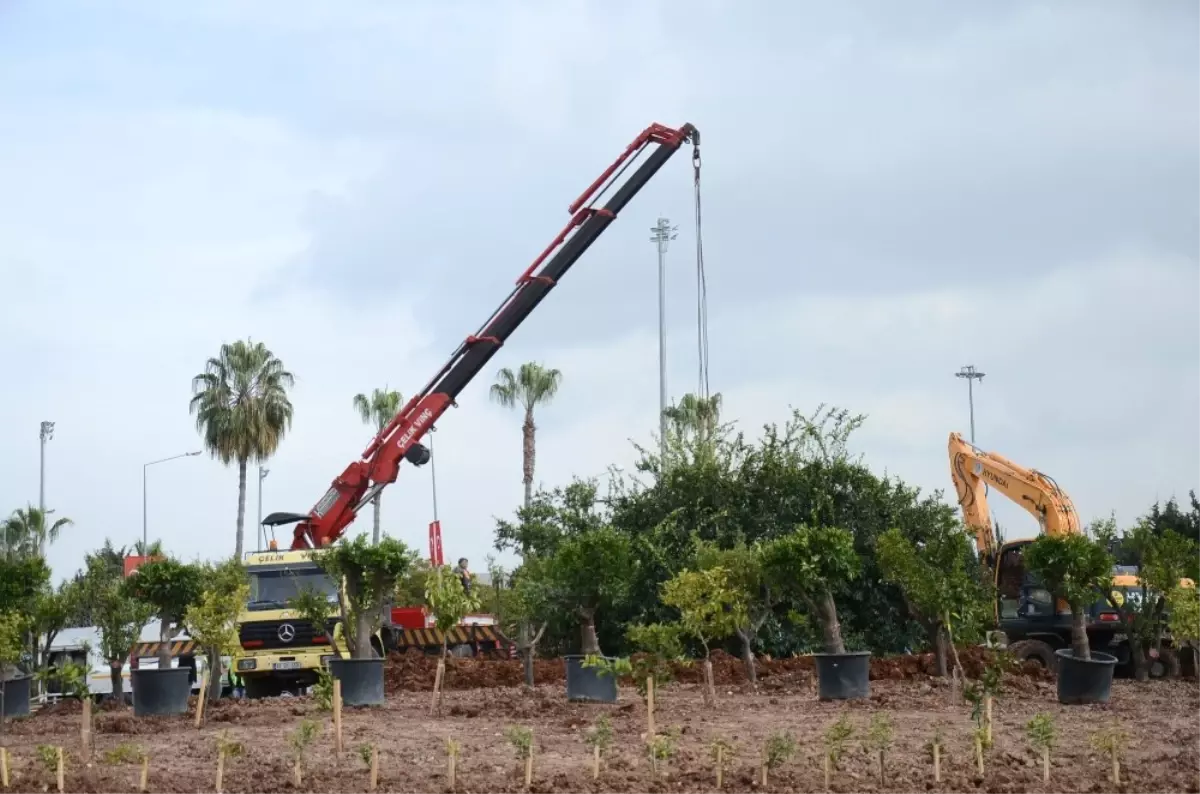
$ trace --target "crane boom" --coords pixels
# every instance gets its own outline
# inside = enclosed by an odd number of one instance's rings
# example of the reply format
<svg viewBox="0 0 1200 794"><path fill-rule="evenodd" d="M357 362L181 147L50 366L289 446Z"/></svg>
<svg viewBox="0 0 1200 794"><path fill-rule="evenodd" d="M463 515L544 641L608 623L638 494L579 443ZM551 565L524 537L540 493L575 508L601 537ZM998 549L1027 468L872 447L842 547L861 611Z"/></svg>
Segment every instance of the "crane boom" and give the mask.
<svg viewBox="0 0 1200 794"><path fill-rule="evenodd" d="M995 552L995 541L986 496L986 485L995 488L1037 518L1042 532L1052 535L1079 534L1083 530L1071 499L1052 478L1040 472L1020 466L1002 455L983 451L967 441L959 433L950 433L948 446L951 474L965 522L975 534L978 552L982 555Z"/></svg>
<svg viewBox="0 0 1200 794"><path fill-rule="evenodd" d="M348 465L308 514L274 513L263 521L271 526L297 522L291 548L326 546L340 537L362 507L371 502L384 487L397 479L401 461L406 459L415 466L425 465L431 452L419 442L464 389L548 293L685 141L694 144L693 163L699 167L699 132L689 123L676 129L652 123L622 153L568 208L571 218L563 230L518 278L515 287L494 313L456 348L446 363L373 439L359 458ZM624 181L616 187L602 207L595 205L647 148L651 152Z"/></svg>

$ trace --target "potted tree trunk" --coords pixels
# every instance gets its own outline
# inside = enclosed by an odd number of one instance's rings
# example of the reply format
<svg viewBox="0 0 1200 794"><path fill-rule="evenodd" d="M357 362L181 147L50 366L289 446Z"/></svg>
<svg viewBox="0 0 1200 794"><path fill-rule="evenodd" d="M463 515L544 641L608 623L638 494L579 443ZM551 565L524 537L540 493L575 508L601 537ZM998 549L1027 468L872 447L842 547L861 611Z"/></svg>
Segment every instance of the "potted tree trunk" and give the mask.
<svg viewBox="0 0 1200 794"><path fill-rule="evenodd" d="M398 580L404 576L415 562L417 555L403 543L384 536L376 546L363 534L355 538L317 551L312 556L313 561L340 584L339 598L342 630L350 652L350 658L338 657L329 662L330 674L341 682L342 701L346 705L381 705L384 701L384 657L372 646L372 638L376 636L384 622L384 607L390 601Z"/></svg>
<svg viewBox="0 0 1200 794"><path fill-rule="evenodd" d="M854 538L850 531L835 527L799 525L793 532L770 542L764 549L764 568L772 584L782 592L795 595L809 607L821 626L824 652L814 654L819 686L819 695L822 700L843 700L869 697L869 651L847 652L842 637L833 591L856 578L860 571L860 561L854 548Z"/></svg>
<svg viewBox="0 0 1200 794"><path fill-rule="evenodd" d="M1111 584L1113 560L1105 548L1084 535L1049 536L1044 534L1028 546L1024 552L1025 567L1042 581L1044 586L1067 604L1071 617L1071 647L1057 650L1058 666L1057 688L1059 701L1065 704L1103 703L1109 701L1113 671L1118 659L1113 655L1091 651L1086 629L1088 609Z"/></svg>
<svg viewBox="0 0 1200 794"><path fill-rule="evenodd" d="M141 564L123 583L128 596L147 606L160 619L160 639L156 668L137 667L131 671L135 716L186 714L195 668L181 666L172 668L171 640L181 629L186 611L199 597L202 590L200 569L196 566L182 563L174 559L158 559Z"/></svg>

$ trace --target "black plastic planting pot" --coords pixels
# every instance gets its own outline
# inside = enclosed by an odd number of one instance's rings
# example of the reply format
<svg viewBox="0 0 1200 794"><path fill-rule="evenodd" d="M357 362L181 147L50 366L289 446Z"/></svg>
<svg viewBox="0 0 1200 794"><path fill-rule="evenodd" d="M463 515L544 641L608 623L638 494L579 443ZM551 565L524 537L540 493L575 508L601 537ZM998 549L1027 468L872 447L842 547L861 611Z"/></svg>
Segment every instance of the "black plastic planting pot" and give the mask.
<svg viewBox="0 0 1200 794"><path fill-rule="evenodd" d="M0 692L3 698L3 708L2 713L4 717L21 717L30 715L30 698L32 677L28 676L0 682Z"/></svg>
<svg viewBox="0 0 1200 794"><path fill-rule="evenodd" d="M1105 703L1109 701L1114 670L1118 658L1109 654L1092 651L1090 660L1076 658L1070 648L1055 651L1058 660L1057 693L1059 702L1063 704L1080 704Z"/></svg>
<svg viewBox="0 0 1200 794"><path fill-rule="evenodd" d="M583 662L586 657L579 655L566 655L564 659L566 666L566 685L568 702L592 702L615 703L618 697L618 689L616 677L611 674L600 674L600 668L584 667Z"/></svg>
<svg viewBox="0 0 1200 794"><path fill-rule="evenodd" d="M131 680L133 696L134 716L156 716L182 714L187 713L189 696L191 692L190 677L191 670L186 667L161 669L138 669L131 671Z"/></svg>
<svg viewBox="0 0 1200 794"><path fill-rule="evenodd" d="M341 682L341 695L343 704L350 706L371 706L384 704L384 658L371 658L369 659L330 659L328 664L331 675Z"/></svg>
<svg viewBox="0 0 1200 794"><path fill-rule="evenodd" d="M820 653L813 654L817 671L819 696L820 700L846 700L867 698L870 694L869 673L870 652L864 651L838 654Z"/></svg>

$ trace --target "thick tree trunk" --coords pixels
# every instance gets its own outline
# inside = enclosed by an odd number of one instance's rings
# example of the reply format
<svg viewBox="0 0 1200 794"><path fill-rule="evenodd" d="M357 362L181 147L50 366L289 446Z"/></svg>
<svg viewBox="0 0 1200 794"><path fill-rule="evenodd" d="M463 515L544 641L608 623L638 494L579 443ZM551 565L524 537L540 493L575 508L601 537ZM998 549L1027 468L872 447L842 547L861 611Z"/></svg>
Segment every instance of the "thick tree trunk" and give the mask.
<svg viewBox="0 0 1200 794"><path fill-rule="evenodd" d="M532 500L532 490L535 462L535 435L536 427L534 422L532 408L527 408L523 425L523 468L524 504L527 509L530 505Z"/></svg>
<svg viewBox="0 0 1200 794"><path fill-rule="evenodd" d="M582 618L581 633L581 652L585 655L598 655L601 653L595 627L595 609L581 609Z"/></svg>
<svg viewBox="0 0 1200 794"><path fill-rule="evenodd" d="M1091 660L1090 647L1085 628L1085 615L1082 608L1072 610L1071 631L1072 653L1077 658L1085 660Z"/></svg>
<svg viewBox="0 0 1200 794"><path fill-rule="evenodd" d="M755 655L752 649L752 642L753 636L749 630L742 628L738 628L737 633L742 643L742 659L747 680L753 685L757 684L756 664Z"/></svg>
<svg viewBox="0 0 1200 794"><path fill-rule="evenodd" d="M170 650L170 641L172 632L170 622L163 618L160 622L160 645L157 653L158 669L169 669L171 657Z"/></svg>
<svg viewBox="0 0 1200 794"><path fill-rule="evenodd" d="M937 676L942 677L947 677L949 670L949 638L946 630L944 626L941 622L934 623L934 642L936 669Z"/></svg>
<svg viewBox="0 0 1200 794"><path fill-rule="evenodd" d="M1131 633L1128 640L1130 649L1130 659L1135 680L1144 682L1149 680L1149 667L1146 655L1146 649L1141 639L1135 633Z"/></svg>
<svg viewBox="0 0 1200 794"><path fill-rule="evenodd" d="M208 674L208 688L207 697L209 702L216 702L220 697L223 689L220 652L216 646L210 646L205 649L207 658Z"/></svg>
<svg viewBox="0 0 1200 794"><path fill-rule="evenodd" d="M243 556L244 538L244 525L247 479L247 459L239 459L239 488L236 529L235 558L240 562Z"/></svg>
<svg viewBox="0 0 1200 794"><path fill-rule="evenodd" d="M826 592L819 603L818 608L822 628L825 653L836 654L842 654L846 652L842 638L835 604L832 593Z"/></svg>
<svg viewBox="0 0 1200 794"><path fill-rule="evenodd" d="M353 658L360 659L369 659L374 657L374 652L371 646L371 614L364 609L364 613L356 616L355 620Z"/></svg>
<svg viewBox="0 0 1200 794"><path fill-rule="evenodd" d="M110 678L112 690L112 697L119 703L123 703L123 679L122 674L123 660L118 660L114 661L110 661Z"/></svg>
<svg viewBox="0 0 1200 794"><path fill-rule="evenodd" d="M381 536L381 493L373 499L373 544L378 546Z"/></svg>

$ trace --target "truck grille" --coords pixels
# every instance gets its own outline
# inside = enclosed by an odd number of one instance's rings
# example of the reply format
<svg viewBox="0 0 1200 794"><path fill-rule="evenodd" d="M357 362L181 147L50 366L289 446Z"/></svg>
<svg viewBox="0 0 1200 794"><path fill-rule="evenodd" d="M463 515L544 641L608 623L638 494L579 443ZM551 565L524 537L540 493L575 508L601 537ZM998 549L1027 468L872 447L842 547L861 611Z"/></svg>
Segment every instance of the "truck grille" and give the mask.
<svg viewBox="0 0 1200 794"><path fill-rule="evenodd" d="M254 643L251 647L268 649L301 647L314 645L314 637L321 637L325 635L315 633L312 624L306 620L294 619L296 620L272 620L243 623L239 630L239 641L244 647L248 642ZM291 633L284 629L285 625L291 628ZM331 630L336 621L330 621Z"/></svg>

